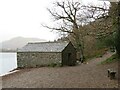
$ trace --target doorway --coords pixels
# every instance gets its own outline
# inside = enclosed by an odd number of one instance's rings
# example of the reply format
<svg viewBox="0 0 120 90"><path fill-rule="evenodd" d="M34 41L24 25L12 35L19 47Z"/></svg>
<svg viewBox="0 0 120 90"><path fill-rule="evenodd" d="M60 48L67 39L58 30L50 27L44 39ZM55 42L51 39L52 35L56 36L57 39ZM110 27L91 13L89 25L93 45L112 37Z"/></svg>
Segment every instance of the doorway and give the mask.
<svg viewBox="0 0 120 90"><path fill-rule="evenodd" d="M70 53L68 53L68 65L71 65L71 58L72 54Z"/></svg>

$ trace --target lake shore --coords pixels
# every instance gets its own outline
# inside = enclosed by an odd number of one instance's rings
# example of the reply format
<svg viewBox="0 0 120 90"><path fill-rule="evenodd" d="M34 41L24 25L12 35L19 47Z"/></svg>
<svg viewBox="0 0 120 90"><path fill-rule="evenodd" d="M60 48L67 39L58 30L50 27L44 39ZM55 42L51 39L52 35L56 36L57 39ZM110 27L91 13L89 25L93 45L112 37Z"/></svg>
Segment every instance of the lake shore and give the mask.
<svg viewBox="0 0 120 90"><path fill-rule="evenodd" d="M7 53L3 52L5 53L0 53L0 67L1 71L0 72L0 76L3 75L8 74L6 73L10 73L8 72L14 69L17 68L17 60L16 53L12 52L14 53L8 52Z"/></svg>
<svg viewBox="0 0 120 90"><path fill-rule="evenodd" d="M5 76L18 72L20 70L14 70L10 71L6 73L0 75L1 77Z"/></svg>
<svg viewBox="0 0 120 90"><path fill-rule="evenodd" d="M54 67L56 68L48 67L34 68L22 69L19 71L2 77L3 83L3 88L118 88L118 71L116 74L116 79L112 80L111 81L109 77L107 77L107 69L111 69L111 68L117 71L118 69L118 62L112 63L111 64L99 65L99 63L112 55L113 54L109 53L100 58L96 58L87 62L86 64L81 64L76 66L68 67Z"/></svg>
<svg viewBox="0 0 120 90"><path fill-rule="evenodd" d="M0 51L0 53L17 53L17 51Z"/></svg>

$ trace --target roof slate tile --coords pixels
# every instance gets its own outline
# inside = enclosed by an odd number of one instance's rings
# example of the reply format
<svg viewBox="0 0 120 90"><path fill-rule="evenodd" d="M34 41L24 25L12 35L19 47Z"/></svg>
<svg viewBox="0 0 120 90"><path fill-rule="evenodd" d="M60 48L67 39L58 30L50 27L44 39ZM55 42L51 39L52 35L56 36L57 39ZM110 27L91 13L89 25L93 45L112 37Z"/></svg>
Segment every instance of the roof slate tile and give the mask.
<svg viewBox="0 0 120 90"><path fill-rule="evenodd" d="M22 48L17 50L19 51L17 52L62 52L64 49L69 43L70 42L39 42L35 43L29 43Z"/></svg>

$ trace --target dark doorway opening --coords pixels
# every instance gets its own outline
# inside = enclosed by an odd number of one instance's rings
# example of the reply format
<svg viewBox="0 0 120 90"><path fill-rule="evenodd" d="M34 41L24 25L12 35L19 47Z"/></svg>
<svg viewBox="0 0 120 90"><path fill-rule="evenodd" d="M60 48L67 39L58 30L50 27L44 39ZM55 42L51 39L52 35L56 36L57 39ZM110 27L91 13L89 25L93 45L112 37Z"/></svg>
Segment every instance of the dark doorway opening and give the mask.
<svg viewBox="0 0 120 90"><path fill-rule="evenodd" d="M68 54L68 65L71 65L71 55L73 54L69 53Z"/></svg>
<svg viewBox="0 0 120 90"><path fill-rule="evenodd" d="M69 61L71 57L71 53L68 53L68 59Z"/></svg>

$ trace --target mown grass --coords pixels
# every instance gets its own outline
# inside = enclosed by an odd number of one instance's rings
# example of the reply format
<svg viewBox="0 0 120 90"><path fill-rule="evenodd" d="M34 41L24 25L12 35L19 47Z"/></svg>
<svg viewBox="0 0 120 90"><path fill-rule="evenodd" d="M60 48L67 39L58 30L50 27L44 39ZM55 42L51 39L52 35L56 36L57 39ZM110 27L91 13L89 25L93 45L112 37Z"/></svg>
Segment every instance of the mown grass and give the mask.
<svg viewBox="0 0 120 90"><path fill-rule="evenodd" d="M107 64L115 62L119 60L117 55L115 54L113 55L104 61L103 61L99 64Z"/></svg>

